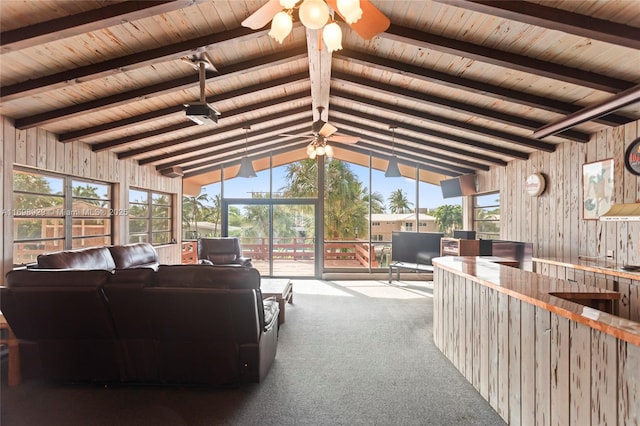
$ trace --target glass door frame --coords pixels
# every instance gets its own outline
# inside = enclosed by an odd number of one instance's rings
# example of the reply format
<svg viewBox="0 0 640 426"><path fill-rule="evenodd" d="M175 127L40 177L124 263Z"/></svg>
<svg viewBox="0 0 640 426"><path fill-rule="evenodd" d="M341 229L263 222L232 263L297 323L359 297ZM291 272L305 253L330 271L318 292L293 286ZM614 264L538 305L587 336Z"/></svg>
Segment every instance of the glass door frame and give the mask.
<svg viewBox="0 0 640 426"><path fill-rule="evenodd" d="M310 278L320 279L322 272L321 264L322 266L324 261L323 250L323 242L319 235L320 231L324 232L323 221L319 220L320 216L319 208L321 204L318 199L310 198L293 199L247 198L223 198L221 201L221 236L228 236L228 218L229 206L234 205L256 205L269 206L269 252L273 254L273 206L295 206L312 205L314 208L315 233L314 237L314 272ZM273 277L273 259L269 255L269 277Z"/></svg>

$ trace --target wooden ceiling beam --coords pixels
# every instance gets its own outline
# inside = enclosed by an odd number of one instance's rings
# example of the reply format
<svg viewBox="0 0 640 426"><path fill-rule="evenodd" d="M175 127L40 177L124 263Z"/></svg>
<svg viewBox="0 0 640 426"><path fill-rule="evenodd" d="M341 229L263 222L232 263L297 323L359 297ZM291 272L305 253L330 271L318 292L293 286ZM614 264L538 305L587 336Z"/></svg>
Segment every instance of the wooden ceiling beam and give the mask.
<svg viewBox="0 0 640 426"><path fill-rule="evenodd" d="M438 84L457 89L535 108L560 114L568 114L581 110L581 106L572 104L493 85L412 65L359 52L344 48L346 49L334 53L334 58L393 73L399 73L426 82ZM635 119L621 115L609 114L593 121L614 127L634 121Z"/></svg>
<svg viewBox="0 0 640 426"><path fill-rule="evenodd" d="M105 134L129 126L142 124L165 116L184 111L184 105L181 104L159 110L137 115L124 119L98 125L65 133L59 135L59 142L71 142L85 138ZM288 86L310 81L307 71L289 76L264 82L209 97L206 99L207 103L214 103L259 92L265 90L284 89Z"/></svg>
<svg viewBox="0 0 640 426"><path fill-rule="evenodd" d="M414 156L404 156L404 157L396 155L399 163L410 163L409 165L413 167L418 167L421 169L444 175L453 177L461 175L462 173L454 171L448 167L439 167L434 165L427 159ZM377 147L366 144L361 146L347 145L342 144L339 148L349 151L365 155L371 155L378 158L389 160L391 157L388 149L377 149ZM464 169L471 174L475 172L470 169Z"/></svg>
<svg viewBox="0 0 640 426"><path fill-rule="evenodd" d="M386 95L395 97L399 97L411 101L417 101L427 103L435 106L448 108L457 112L463 111L475 116L482 117L513 126L530 130L534 130L544 125L545 123L513 115L506 113L459 102L436 96L414 91L367 79L350 75L346 73L338 72L334 72L332 82L344 82L351 85L356 85L368 91L372 91ZM570 140L578 142L585 143L590 140L590 135L586 133L575 131L568 131L557 134L557 136Z"/></svg>
<svg viewBox="0 0 640 426"><path fill-rule="evenodd" d="M8 86L2 88L3 103L26 96L32 96L71 85L87 82L119 73L125 72L191 55L200 55L211 46L231 40L239 41L248 37L258 37L267 33L267 30L257 32L246 28L238 28L233 30L209 35L170 45L139 52L102 62L67 70L56 74L28 80Z"/></svg>
<svg viewBox="0 0 640 426"><path fill-rule="evenodd" d="M112 5L79 13L71 16L66 16L0 33L0 48L2 53L18 50L82 34L160 14L180 9L210 0L165 0L161 1L126 1Z"/></svg>
<svg viewBox="0 0 640 426"><path fill-rule="evenodd" d="M379 101L348 93L334 89L331 97L339 97L349 102L355 102L385 110L388 116L393 116L398 114L402 114L413 119L417 119L430 122L449 127L457 131L462 130L479 135L501 140L506 142L536 150L551 152L555 152L555 145L553 144L513 134L499 130L481 126L463 121L448 118L422 111L418 111L397 105L394 105ZM499 148L494 145L486 144L482 149Z"/></svg>
<svg viewBox="0 0 640 426"><path fill-rule="evenodd" d="M446 143L435 142L421 139L410 140L413 142L418 142L422 145L442 150L448 151L462 155L466 151L453 147L445 142L449 141L471 146L514 158L529 159L528 153L489 144L464 137L443 132L425 127L412 125L404 122L400 125L406 129L418 133L434 137L442 140ZM334 105L334 110L350 116L382 124L396 126L399 124L397 120L386 119L366 113L360 112L355 110ZM474 158L496 164L501 165L506 165L505 161L488 155L480 154L471 154ZM352 124L348 122L342 121L343 124ZM337 121L334 117L332 121Z"/></svg>
<svg viewBox="0 0 640 426"><path fill-rule="evenodd" d="M640 50L640 29L619 23L596 18L530 2L520 0L516 1L474 0L434 0L434 1L474 11L549 29L631 48Z"/></svg>
<svg viewBox="0 0 640 426"><path fill-rule="evenodd" d="M413 151L421 149L411 145L411 146L402 143L409 142L423 147L427 147L444 152L437 152L424 150L420 151L423 155L441 159L445 161L449 161L475 169L484 169L489 167L476 161L482 161L497 165L504 166L508 163L498 158L444 144L440 144L407 135L400 134L396 132L395 137L395 145L405 150ZM341 125L340 134L358 137L362 137L363 139L386 145L386 151L388 154L391 143L391 139L382 139L368 134L376 130L374 126L368 127L362 124L356 122L352 122L338 118L334 118L333 122ZM404 128L410 129L403 123L394 123L399 124ZM365 116L363 117L357 116L371 121L371 117ZM447 152L456 155L452 156L445 154Z"/></svg>
<svg viewBox="0 0 640 426"><path fill-rule="evenodd" d="M87 102L14 120L16 128L23 129L40 126L65 119L120 106L144 98L154 97L173 92L197 87L199 80L198 74L193 75L113 95ZM305 47L299 47L234 64L219 69L217 75L206 80L210 84L218 79L231 77L235 75L239 75L279 66L297 60L306 58L306 51Z"/></svg>
<svg viewBox="0 0 640 426"><path fill-rule="evenodd" d="M211 149L226 144L237 143L236 150L240 147L244 147L245 135L241 134L188 148L156 156L138 160L138 165L143 165L152 163L206 149ZM260 134L275 134L281 133L286 130L291 130L298 131L306 126L308 128L311 118L309 110L309 116L282 123L265 128L259 129ZM177 160L173 160L156 166L156 169L159 170L209 157L210 153L204 153ZM257 133L252 132L251 136ZM273 135L269 136L273 139Z"/></svg>
<svg viewBox="0 0 640 426"><path fill-rule="evenodd" d="M250 156L263 155L280 155L295 150L305 148L308 144L308 139L303 140L299 138L297 139L291 139L284 142L280 139L274 139L272 145L278 144L279 148L274 150L271 146L258 149L253 149L248 152ZM196 176L218 170L221 168L237 165L241 160L238 155L234 153L225 157L201 163L198 165L207 167L195 170L194 167L189 167L188 172L184 173L183 179ZM225 153L230 152L228 149Z"/></svg>
<svg viewBox="0 0 640 426"><path fill-rule="evenodd" d="M161 149L170 148L175 148L182 144L192 142L197 140L219 135L230 131L237 130L239 124L234 124L226 126L213 128L193 135L186 136L147 146L118 153L117 155L119 159L134 157L143 154ZM242 126L250 126L274 120L285 118L292 115L302 113L309 110L308 106L304 106L288 110L281 111L254 119L243 121ZM230 116L224 116L227 118Z"/></svg>
<svg viewBox="0 0 640 426"><path fill-rule="evenodd" d="M510 53L462 41L435 35L396 25L391 25L385 33L380 34L380 37L424 48L438 51L479 61L493 65L516 70L531 74L611 93L617 93L632 87L635 83L608 76L540 60L530 57Z"/></svg>

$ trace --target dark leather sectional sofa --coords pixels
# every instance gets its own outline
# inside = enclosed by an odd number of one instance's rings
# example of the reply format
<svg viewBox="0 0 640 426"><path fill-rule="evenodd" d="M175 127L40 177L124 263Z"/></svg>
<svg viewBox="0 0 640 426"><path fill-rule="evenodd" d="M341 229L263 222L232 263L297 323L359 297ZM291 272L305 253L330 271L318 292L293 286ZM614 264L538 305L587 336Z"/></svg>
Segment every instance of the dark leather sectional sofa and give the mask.
<svg viewBox="0 0 640 426"><path fill-rule="evenodd" d="M200 265L159 265L153 247L147 244L134 244L41 255L33 268L9 271L6 278L7 286L0 288L0 308L20 342L23 377L68 382L107 382L218 385L260 381L266 376L276 355L279 311L277 301L262 299L259 272L253 268Z"/></svg>

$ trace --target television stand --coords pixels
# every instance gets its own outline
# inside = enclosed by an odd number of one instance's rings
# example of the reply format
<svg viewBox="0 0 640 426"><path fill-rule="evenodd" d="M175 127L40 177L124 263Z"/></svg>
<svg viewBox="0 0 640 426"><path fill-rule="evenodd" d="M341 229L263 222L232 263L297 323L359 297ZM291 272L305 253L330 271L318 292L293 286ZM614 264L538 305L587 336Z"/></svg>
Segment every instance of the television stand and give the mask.
<svg viewBox="0 0 640 426"><path fill-rule="evenodd" d="M433 272L434 270L432 265L420 264L421 263L398 262L393 263L389 264L389 274L388 281L390 285L392 282L392 273L393 269L396 269L396 281L400 281L400 269L406 269L413 270L419 272Z"/></svg>

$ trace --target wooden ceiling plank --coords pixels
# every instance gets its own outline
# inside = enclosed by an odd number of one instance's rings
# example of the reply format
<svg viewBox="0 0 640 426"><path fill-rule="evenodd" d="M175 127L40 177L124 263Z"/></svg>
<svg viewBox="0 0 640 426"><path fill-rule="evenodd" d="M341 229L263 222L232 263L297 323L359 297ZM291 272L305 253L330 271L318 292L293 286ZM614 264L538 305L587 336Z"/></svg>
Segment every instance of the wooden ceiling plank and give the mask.
<svg viewBox="0 0 640 426"><path fill-rule="evenodd" d="M540 60L530 57L519 55L466 42L439 36L392 24L389 29L379 36L392 40L471 59L510 69L514 69L534 75L542 76L556 80L611 93L617 93L632 87L634 83L595 73Z"/></svg>
<svg viewBox="0 0 640 426"><path fill-rule="evenodd" d="M121 24L127 21L132 21L158 14L169 12L210 0L163 0L161 1L127 1L69 16L62 17L44 22L0 33L0 51L4 53L19 50L97 30Z"/></svg>
<svg viewBox="0 0 640 426"><path fill-rule="evenodd" d="M388 95L412 100L419 101L438 106L443 106L458 111L464 111L475 116L483 117L491 120L526 129L534 130L546 124L539 121L529 119L460 102L436 96L397 87L387 83L383 83L350 75L346 73L334 72L332 80L355 84L364 88ZM585 143L590 140L590 135L586 133L575 131L570 131L557 134L557 135L566 139L578 142Z"/></svg>
<svg viewBox="0 0 640 426"><path fill-rule="evenodd" d="M433 122L458 130L463 129L469 132L503 140L504 141L529 148L550 152L555 152L555 145L550 143L541 143L541 141L516 135L499 130L484 127L477 125L432 114L422 111L417 111L397 105L393 105L363 97L351 94L341 94L339 97L334 91L333 96L345 99L350 102L355 102L363 104L370 105L389 111L389 114L403 114L421 120Z"/></svg>
<svg viewBox="0 0 640 426"><path fill-rule="evenodd" d="M580 106L518 91L488 84L444 73L370 55L345 49L334 53L334 57L339 57L342 61L358 63L367 67L382 69L392 73L397 73L428 82L442 85L515 103L561 114L568 114L581 110ZM594 121L614 127L634 121L634 119L616 114L609 114Z"/></svg>
<svg viewBox="0 0 640 426"><path fill-rule="evenodd" d="M182 144L228 132L237 128L237 124L215 128L200 133L179 138L123 152L118 153L118 158L121 159L132 157L142 154L160 149L169 148L174 148ZM250 126L287 117L294 114L298 114L309 110L306 106L290 110L280 111L275 113L257 118L243 121L243 125ZM224 116L228 118L229 114ZM255 110L265 107L260 107Z"/></svg>
<svg viewBox="0 0 640 426"><path fill-rule="evenodd" d="M197 146L175 151L165 154L138 160L138 165L144 165L159 161L180 155L188 154L188 153L212 148L229 143L240 142L245 142L245 135L243 134L226 138L203 144ZM291 121L271 126L266 128L260 129L260 134L279 132L285 129L299 128L309 124L310 119L308 116ZM156 166L158 170L177 165L185 162L194 161L201 158L206 158L201 155L195 155L186 160L173 161Z"/></svg>
<svg viewBox="0 0 640 426"><path fill-rule="evenodd" d="M178 123L168 126L147 131L140 133L125 136L121 138L91 145L92 152L99 152L118 146L137 141L141 139L157 136L160 136L168 133L185 129L195 126L197 126L197 124L191 121L186 121L182 123Z"/></svg>
<svg viewBox="0 0 640 426"><path fill-rule="evenodd" d="M453 0L433 0L435 1L474 11L549 29L555 30L587 38L640 50L640 29L626 25L571 12L525 1Z"/></svg>
<svg viewBox="0 0 640 426"><path fill-rule="evenodd" d="M449 161L454 161L458 164L463 164L476 169L484 167L484 165L470 160L470 158L496 165L504 166L508 163L498 158L492 157L488 155L472 152L445 144L441 144L406 135L396 133L395 141L395 145L407 150L415 150L415 146L403 145L403 141L412 143L423 147L427 147L450 153L457 154L454 158L443 153L428 151L422 151L422 154ZM386 144L387 148L386 152L389 152L389 140L382 139L374 136L367 135L365 136L359 132L367 132L373 130L359 123L351 122L340 119L335 119L334 122L352 128L357 129L357 131L349 130L346 128L341 129L341 133L350 136L362 137L363 139L372 141L383 144ZM370 119L372 118L365 116L360 118ZM403 122L403 127L406 127Z"/></svg>
<svg viewBox="0 0 640 426"><path fill-rule="evenodd" d="M98 63L72 69L55 74L25 81L2 88L3 103L26 96L32 96L62 87L86 82L106 77L115 73L124 72L180 58L189 55L199 55L212 45L225 42L231 40L240 41L248 37L252 38L266 34L267 30L256 33L245 28L238 28L233 30L209 35L170 45L144 51Z"/></svg>
<svg viewBox="0 0 640 426"><path fill-rule="evenodd" d="M198 75L194 75L140 88L75 105L22 118L16 119L15 124L18 129L24 129L43 125L60 120L123 105L138 99L158 96L180 90L192 88L199 82ZM215 77L207 78L207 83L212 83L218 79L231 77L235 74L245 74L251 72L256 72L269 67L276 67L282 64L306 57L304 48L294 48L288 50L234 64L220 69Z"/></svg>
<svg viewBox="0 0 640 426"><path fill-rule="evenodd" d="M182 104L135 116L129 118L108 123L59 135L60 142L70 142L82 139L91 136L95 136L134 124L139 124L150 120L154 120L163 116L179 112L184 110L184 106ZM256 93L265 90L271 90L284 88L290 85L295 85L309 80L308 73L304 72L285 77L272 80L213 96L207 98L207 103L212 103L221 102L230 99Z"/></svg>

